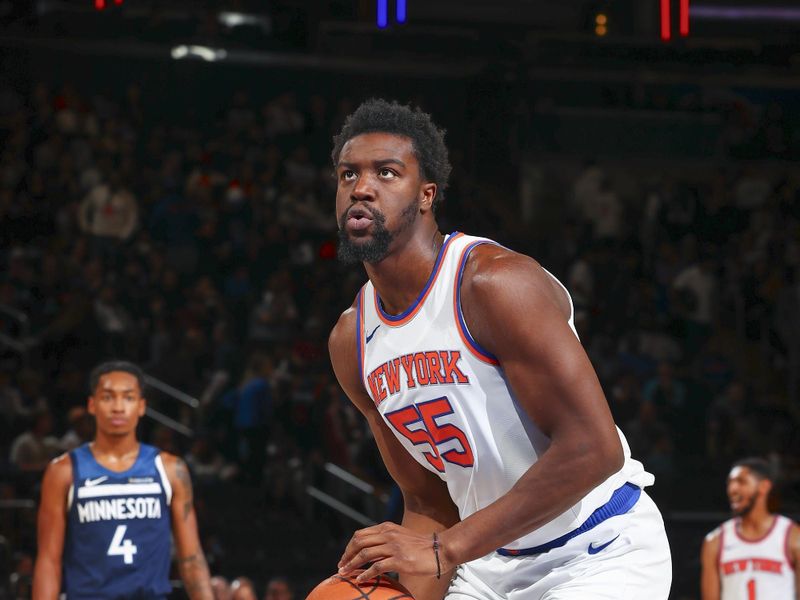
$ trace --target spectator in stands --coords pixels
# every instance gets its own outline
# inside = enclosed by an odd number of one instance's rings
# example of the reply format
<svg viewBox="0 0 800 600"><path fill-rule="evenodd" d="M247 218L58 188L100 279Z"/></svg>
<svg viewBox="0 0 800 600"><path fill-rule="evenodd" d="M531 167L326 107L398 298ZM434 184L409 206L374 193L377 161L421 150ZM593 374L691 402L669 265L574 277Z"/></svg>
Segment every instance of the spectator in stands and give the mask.
<svg viewBox="0 0 800 600"><path fill-rule="evenodd" d="M239 387L230 391L223 397L222 404L230 412L236 437L238 462L243 476L247 481L260 482L263 475L267 442L267 426L271 419L273 407L273 395L271 379L273 368L273 362L270 356L258 353L251 356Z"/></svg>
<svg viewBox="0 0 800 600"><path fill-rule="evenodd" d="M185 459L190 468L197 485L211 485L230 480L236 476L237 472L236 466L227 463L218 448L212 444L208 436L200 434L195 437L190 450Z"/></svg>
<svg viewBox="0 0 800 600"><path fill-rule="evenodd" d="M683 338L685 354L689 357L694 357L711 335L717 294L717 280L715 272L715 264L711 248L705 248L699 259L678 273L672 284L675 295L676 314L683 319L684 327Z"/></svg>
<svg viewBox="0 0 800 600"><path fill-rule="evenodd" d="M272 577L267 584L266 590L264 595L263 600L294 600L294 594L291 584L286 577Z"/></svg>
<svg viewBox="0 0 800 600"><path fill-rule="evenodd" d="M67 452L79 446L92 440L94 436L94 419L86 410L84 406L73 406L69 411L67 415L67 420L69 425L69 429L61 438L59 444L63 451Z"/></svg>
<svg viewBox="0 0 800 600"><path fill-rule="evenodd" d="M60 447L58 439L52 436L53 426L53 420L48 410L34 413L32 426L16 438L11 445L9 459L12 464L22 471L40 472L45 468L50 460L60 453Z"/></svg>
<svg viewBox="0 0 800 600"><path fill-rule="evenodd" d="M83 200L79 208L79 223L82 231L92 236L96 247L103 256L115 252L119 242L128 240L137 226L139 210L137 201L134 195L122 182L116 171L109 174L109 180L95 185Z"/></svg>
<svg viewBox="0 0 800 600"><path fill-rule="evenodd" d="M210 578L212 590L214 594L214 600L232 600L232 593L231 586L227 579L224 577L217 575Z"/></svg>
<svg viewBox="0 0 800 600"><path fill-rule="evenodd" d="M237 577L231 584L232 600L259 600L253 583L248 577Z"/></svg>

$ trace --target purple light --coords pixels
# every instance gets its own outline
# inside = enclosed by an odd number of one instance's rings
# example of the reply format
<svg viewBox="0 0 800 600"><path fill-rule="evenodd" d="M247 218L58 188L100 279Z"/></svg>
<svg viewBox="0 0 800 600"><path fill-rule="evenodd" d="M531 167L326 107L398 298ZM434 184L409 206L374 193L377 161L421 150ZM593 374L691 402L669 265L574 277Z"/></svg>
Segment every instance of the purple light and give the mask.
<svg viewBox="0 0 800 600"><path fill-rule="evenodd" d="M800 21L800 8L794 8L783 6L762 6L758 7L698 5L692 5L690 11L691 18L730 20L765 20L772 21L779 20Z"/></svg>
<svg viewBox="0 0 800 600"><path fill-rule="evenodd" d="M396 19L398 23L404 23L406 20L406 0L396 0Z"/></svg>
<svg viewBox="0 0 800 600"><path fill-rule="evenodd" d="M377 0L377 24L378 28L386 28L388 24L388 0Z"/></svg>

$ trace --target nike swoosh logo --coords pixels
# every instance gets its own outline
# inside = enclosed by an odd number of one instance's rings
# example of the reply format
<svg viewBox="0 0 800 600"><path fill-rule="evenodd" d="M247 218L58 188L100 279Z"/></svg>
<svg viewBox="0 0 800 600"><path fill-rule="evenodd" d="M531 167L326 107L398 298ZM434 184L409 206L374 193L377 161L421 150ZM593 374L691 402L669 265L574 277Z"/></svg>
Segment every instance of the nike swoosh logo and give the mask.
<svg viewBox="0 0 800 600"><path fill-rule="evenodd" d="M84 485L86 487L91 487L99 484L103 482L108 479L108 476L101 476L101 477L94 479L86 479Z"/></svg>
<svg viewBox="0 0 800 600"><path fill-rule="evenodd" d="M366 343L368 344L371 340L372 338L375 334L380 325L379 326L378 324L372 332L372 333L366 336Z"/></svg>
<svg viewBox="0 0 800 600"><path fill-rule="evenodd" d="M618 535L609 541L605 543L598 546L594 546L594 544L590 542L588 549L588 553L592 555L599 553L615 541L619 537L619 533Z"/></svg>

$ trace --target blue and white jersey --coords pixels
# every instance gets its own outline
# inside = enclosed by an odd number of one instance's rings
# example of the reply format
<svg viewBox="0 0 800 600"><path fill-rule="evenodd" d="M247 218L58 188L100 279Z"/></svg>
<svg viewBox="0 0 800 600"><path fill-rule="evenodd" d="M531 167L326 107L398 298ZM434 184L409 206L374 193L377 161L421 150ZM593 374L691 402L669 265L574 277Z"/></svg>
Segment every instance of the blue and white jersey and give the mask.
<svg viewBox="0 0 800 600"><path fill-rule="evenodd" d="M68 599L101 599L164 598L171 590L168 577L171 551L171 523L169 509L172 492L158 449L141 443L138 457L131 468L122 472L114 472L98 464L87 443L70 452L73 472L73 482L68 499L67 527L63 559L63 587Z"/></svg>

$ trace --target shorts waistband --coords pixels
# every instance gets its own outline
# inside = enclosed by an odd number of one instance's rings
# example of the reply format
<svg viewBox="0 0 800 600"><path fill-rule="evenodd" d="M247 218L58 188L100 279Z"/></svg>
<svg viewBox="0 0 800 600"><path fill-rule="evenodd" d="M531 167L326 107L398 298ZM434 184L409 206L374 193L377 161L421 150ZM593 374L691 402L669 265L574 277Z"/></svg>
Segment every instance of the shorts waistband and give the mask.
<svg viewBox="0 0 800 600"><path fill-rule="evenodd" d="M575 529L547 543L535 547L520 549L513 549L499 548L496 553L505 556L519 556L540 554L565 545L570 539L590 530L609 518L628 512L637 502L641 494L641 488L631 483L626 483L613 493L609 501L594 511L585 522Z"/></svg>

